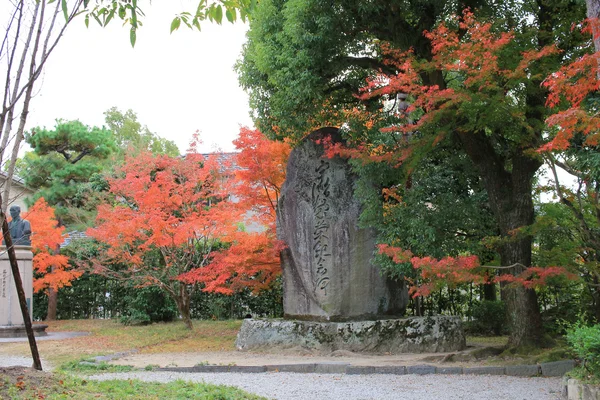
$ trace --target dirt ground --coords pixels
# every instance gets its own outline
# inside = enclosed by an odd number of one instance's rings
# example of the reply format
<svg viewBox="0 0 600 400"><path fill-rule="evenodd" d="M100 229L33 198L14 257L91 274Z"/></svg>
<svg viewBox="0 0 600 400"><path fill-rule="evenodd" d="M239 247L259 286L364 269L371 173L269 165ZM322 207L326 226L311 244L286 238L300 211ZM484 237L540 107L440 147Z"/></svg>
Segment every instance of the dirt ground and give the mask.
<svg viewBox="0 0 600 400"><path fill-rule="evenodd" d="M476 366L482 364L468 355L473 349L468 349L462 352L455 353L387 354L379 355L359 353L339 350L329 354L323 354L313 353L304 349L288 349L275 352L245 352L237 351L166 353L149 354L139 353L130 354L109 362L118 365L131 365L137 368L143 368L148 366L171 367L191 367L197 365L225 365L248 366L317 363L340 363L358 366L404 366L426 364L437 365L441 364L457 366Z"/></svg>
<svg viewBox="0 0 600 400"><path fill-rule="evenodd" d="M251 366L320 363L334 363L347 364L355 366L405 366L426 364L437 365L470 367L483 365L491 354L482 353L483 346L476 345L459 352L441 353L372 354L358 353L342 350L335 351L331 353L321 353L301 348L279 349L256 351L235 351L161 352L138 352L135 348L107 362L118 365L130 365L136 368L155 367L191 367L197 365L220 365ZM43 339L59 343L74 337L80 336L81 332L61 332ZM7 351L0 341L0 357L14 355ZM26 340L27 339L12 339L11 341Z"/></svg>
<svg viewBox="0 0 600 400"><path fill-rule="evenodd" d="M0 399L23 398L38 398L43 399L50 389L56 387L58 383L51 373L18 366L12 367L0 367Z"/></svg>

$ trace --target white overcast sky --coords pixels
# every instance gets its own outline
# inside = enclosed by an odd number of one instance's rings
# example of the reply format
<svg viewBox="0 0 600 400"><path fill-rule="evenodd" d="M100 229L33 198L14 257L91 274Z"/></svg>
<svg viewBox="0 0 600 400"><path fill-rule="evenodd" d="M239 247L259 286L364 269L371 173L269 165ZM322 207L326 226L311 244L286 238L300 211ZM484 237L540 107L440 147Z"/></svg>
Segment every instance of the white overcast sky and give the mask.
<svg viewBox="0 0 600 400"><path fill-rule="evenodd" d="M85 124L101 126L104 121L103 113L113 105L124 111L131 109L137 113L139 121L153 132L174 141L182 152L186 150L192 134L199 129L203 143L202 151L234 150L232 142L237 136L240 125L252 126L247 96L239 86L233 66L240 55L247 28L242 22L230 23L226 21L221 26L205 21L200 32L185 27L169 35L170 22L178 12L194 9L198 0L162 0L144 4L143 26L139 29L135 48L131 48L128 29L121 26L121 21L114 20L107 28L101 28L92 20L88 29L81 18L69 27L55 52L51 56L43 76L38 82L28 121L28 129L37 126L53 127L57 118L78 119Z"/></svg>

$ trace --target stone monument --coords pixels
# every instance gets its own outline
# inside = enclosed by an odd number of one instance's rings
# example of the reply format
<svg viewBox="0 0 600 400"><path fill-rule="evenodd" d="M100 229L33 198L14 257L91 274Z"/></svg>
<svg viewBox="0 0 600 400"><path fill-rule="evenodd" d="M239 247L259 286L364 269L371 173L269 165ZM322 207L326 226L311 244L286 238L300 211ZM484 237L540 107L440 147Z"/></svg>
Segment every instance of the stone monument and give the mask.
<svg viewBox="0 0 600 400"><path fill-rule="evenodd" d="M0 246L0 337L11 337L26 336L26 331L8 255L5 246ZM11 206L10 211L12 219L8 225L16 256L30 316L32 315L33 275L33 267L32 263L33 255L31 249L31 227L29 221L20 218L20 206ZM33 326L36 335L40 336L46 334L45 330L47 325L37 324Z"/></svg>
<svg viewBox="0 0 600 400"><path fill-rule="evenodd" d="M286 180L282 188L278 211L278 238L286 243L287 247L281 254L284 290L284 318L320 321L341 321L379 318L386 315L402 315L408 302L408 293L403 282L394 282L384 278L372 260L375 249L375 233L370 229L359 228L358 223L361 209L359 200L353 195L357 179L347 161L339 157L325 158L322 141L326 139L334 143L341 142L341 137L337 129L325 128L312 133L291 154L288 162Z"/></svg>
<svg viewBox="0 0 600 400"><path fill-rule="evenodd" d="M310 134L291 152L287 167L286 180L282 188L277 215L277 235L287 246L281 253L283 289L284 320L245 319L235 345L241 350L280 347L303 347L323 351L341 350L379 352L423 352L460 350L466 344L459 318L447 317L399 319L404 313L409 298L404 282L391 281L383 276L373 260L376 247L374 230L359 227L360 203L354 194L357 178L346 160L339 157L328 158L325 154L323 142L342 143L342 137L336 128L322 128Z"/></svg>

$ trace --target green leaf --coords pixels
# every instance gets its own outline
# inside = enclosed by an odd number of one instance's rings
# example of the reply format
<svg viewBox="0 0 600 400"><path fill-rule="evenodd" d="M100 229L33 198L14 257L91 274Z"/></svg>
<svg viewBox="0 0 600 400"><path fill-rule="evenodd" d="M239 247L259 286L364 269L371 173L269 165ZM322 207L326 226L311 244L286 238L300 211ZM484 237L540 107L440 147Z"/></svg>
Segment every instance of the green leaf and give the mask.
<svg viewBox="0 0 600 400"><path fill-rule="evenodd" d="M111 9L106 18L104 24L107 25L111 21L115 14L115 11Z"/></svg>
<svg viewBox="0 0 600 400"><path fill-rule="evenodd" d="M193 26L197 28L200 32L201 30L200 23L198 18L194 18L192 22Z"/></svg>
<svg viewBox="0 0 600 400"><path fill-rule="evenodd" d="M223 16L223 12L221 4L216 7L215 14L215 18L216 22L220 24L222 20Z"/></svg>
<svg viewBox="0 0 600 400"><path fill-rule="evenodd" d="M84 23L85 21L86 28L89 28L89 15L88 13L85 17Z"/></svg>
<svg viewBox="0 0 600 400"><path fill-rule="evenodd" d="M135 46L136 40L136 28L134 27L132 27L130 31L130 42L133 48Z"/></svg>
<svg viewBox="0 0 600 400"><path fill-rule="evenodd" d="M97 22L100 26L104 26L103 25L101 21L97 15L96 14L92 14L92 15Z"/></svg>
<svg viewBox="0 0 600 400"><path fill-rule="evenodd" d="M51 4L55 2L57 0L49 0L47 3L47 4Z"/></svg>
<svg viewBox="0 0 600 400"><path fill-rule="evenodd" d="M68 21L69 17L67 4L67 0L62 0L62 10L64 15L65 21Z"/></svg>
<svg viewBox="0 0 600 400"><path fill-rule="evenodd" d="M226 17L229 22L233 23L236 19L236 13L234 9L227 8L226 11Z"/></svg>
<svg viewBox="0 0 600 400"><path fill-rule="evenodd" d="M137 0L132 0L131 13L131 23L134 28L137 28L138 24L137 13Z"/></svg>
<svg viewBox="0 0 600 400"><path fill-rule="evenodd" d="M119 9L118 14L120 19L125 19L126 15L126 11L125 7L119 7Z"/></svg>
<svg viewBox="0 0 600 400"><path fill-rule="evenodd" d="M201 0L198 5L196 12L196 16L198 16L202 15L204 10L205 10L206 6L206 0Z"/></svg>
<svg viewBox="0 0 600 400"><path fill-rule="evenodd" d="M171 33L179 28L181 23L181 18L179 17L175 17L172 22L171 25L170 29L170 33Z"/></svg>

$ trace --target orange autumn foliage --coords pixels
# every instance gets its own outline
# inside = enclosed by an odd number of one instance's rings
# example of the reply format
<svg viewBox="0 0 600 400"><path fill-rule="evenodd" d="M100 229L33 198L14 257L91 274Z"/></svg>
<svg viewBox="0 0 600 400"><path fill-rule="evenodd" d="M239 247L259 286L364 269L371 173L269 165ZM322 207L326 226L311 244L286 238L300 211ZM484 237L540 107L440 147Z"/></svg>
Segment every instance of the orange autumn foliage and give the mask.
<svg viewBox="0 0 600 400"><path fill-rule="evenodd" d="M48 288L56 290L65 286L70 286L71 281L81 276L82 272L78 270L70 268L67 257L58 253L57 249L64 240L64 226L59 227L54 213L54 209L48 205L44 198L39 198L23 217L30 222L32 229L32 250L34 254L33 261L33 267L38 276L34 279L33 286L35 292Z"/></svg>
<svg viewBox="0 0 600 400"><path fill-rule="evenodd" d="M480 284L492 282L505 282L530 288L538 288L546 285L547 279L556 276L565 276L570 279L578 279L575 275L568 272L562 267L529 267L517 275L507 274L492 276L482 267L477 256L469 255L453 257L448 256L438 260L431 257L415 257L411 251L381 243L378 247L379 253L390 257L394 263L410 263L417 272L419 278L417 282L409 280L410 287L409 292L413 297L430 295L434 290L446 285L453 287L462 283L473 283Z"/></svg>
<svg viewBox="0 0 600 400"><path fill-rule="evenodd" d="M551 108L557 108L557 112L546 120L549 126L557 128L555 135L550 141L539 149L540 152L565 150L570 147L570 140L577 134L582 134L584 139L583 144L587 146L598 146L600 142L600 117L597 112L588 112L583 102L590 94L597 93L600 89L600 80L598 76L600 61L600 53L587 54L576 59L548 77L544 82L544 86L550 90L546 105ZM587 20L584 25L583 32L591 34L598 26L598 20Z"/></svg>
<svg viewBox="0 0 600 400"><path fill-rule="evenodd" d="M140 285L157 285L178 299L181 288L171 284L182 283L191 285L202 284L203 290L228 294L247 286L256 291L267 286L278 273L279 262L272 262L275 250L267 245L272 240L262 232L247 232L239 228L245 219L246 210L232 198L235 183L231 176L231 166L219 164L219 157L204 157L192 148L185 157L177 158L161 155L143 154L127 159L115 178L109 180L110 190L116 200L114 204L102 204L98 210L97 227L89 230L88 234L106 245L107 249L102 259L95 260L95 272L131 279ZM151 252L159 252L160 263L150 262L148 258ZM123 264L126 270L109 270L108 265Z"/></svg>
<svg viewBox="0 0 600 400"><path fill-rule="evenodd" d="M228 186L235 200L233 205L243 212L243 217L238 220L248 227L249 231L239 230L229 235L230 245L226 250L214 254L210 269L199 269L185 275L185 279L202 281L207 291L218 291L226 293L248 287L255 291L264 288L275 277L280 274L280 266L279 253L284 244L276 239L276 208L285 176L287 161L292 148L288 143L269 140L259 131L242 126L238 138L233 142L239 151L235 158L235 166L229 166L234 171ZM228 284L233 275L237 278ZM244 266L241 274L240 266Z"/></svg>
<svg viewBox="0 0 600 400"><path fill-rule="evenodd" d="M275 212L280 193L280 189L284 182L287 163L292 147L286 142L268 140L260 131L242 127L238 137L233 143L239 151L236 158L236 164L241 168L235 171L235 179L237 183L234 188L236 194L247 209L251 209L257 213L260 218L260 222L268 226L275 222Z"/></svg>

